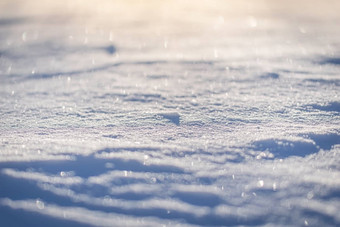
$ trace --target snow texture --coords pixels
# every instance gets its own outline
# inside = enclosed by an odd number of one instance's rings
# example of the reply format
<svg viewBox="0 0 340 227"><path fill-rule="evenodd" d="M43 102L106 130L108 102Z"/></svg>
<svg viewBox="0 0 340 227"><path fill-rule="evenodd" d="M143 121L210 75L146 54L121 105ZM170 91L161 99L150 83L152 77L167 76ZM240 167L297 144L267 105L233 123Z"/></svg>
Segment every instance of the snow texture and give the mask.
<svg viewBox="0 0 340 227"><path fill-rule="evenodd" d="M161 1L107 1L37 1L0 1L0 226L295 226L340 226L340 220L340 19L340 2L335 0L295 1L218 1L169 0Z"/></svg>

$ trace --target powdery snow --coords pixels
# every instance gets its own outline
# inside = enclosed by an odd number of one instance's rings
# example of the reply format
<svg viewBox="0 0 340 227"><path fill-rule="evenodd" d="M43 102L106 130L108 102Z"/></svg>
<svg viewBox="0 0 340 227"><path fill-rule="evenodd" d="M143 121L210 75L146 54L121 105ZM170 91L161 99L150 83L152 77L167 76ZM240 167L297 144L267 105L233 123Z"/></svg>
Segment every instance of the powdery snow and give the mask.
<svg viewBox="0 0 340 227"><path fill-rule="evenodd" d="M214 1L107 1L14 1L0 2L0 226L162 226L340 226L340 113L339 87L340 83L340 4L336 1Z"/></svg>

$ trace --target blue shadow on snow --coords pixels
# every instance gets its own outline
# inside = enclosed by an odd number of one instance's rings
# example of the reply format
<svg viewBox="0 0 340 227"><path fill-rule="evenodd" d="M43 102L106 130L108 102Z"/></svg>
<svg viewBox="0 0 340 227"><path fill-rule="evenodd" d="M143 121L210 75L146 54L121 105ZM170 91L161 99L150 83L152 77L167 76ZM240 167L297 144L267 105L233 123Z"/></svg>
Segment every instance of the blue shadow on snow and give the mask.
<svg viewBox="0 0 340 227"><path fill-rule="evenodd" d="M324 134L315 134L311 133L306 135L300 135L313 141L294 141L278 139L268 139L256 141L252 144L253 149L257 151L267 151L273 154L275 158L287 158L291 156L295 156L304 157L311 154L319 152L321 149L328 150L332 149L332 145L340 144L340 135L334 133Z"/></svg>

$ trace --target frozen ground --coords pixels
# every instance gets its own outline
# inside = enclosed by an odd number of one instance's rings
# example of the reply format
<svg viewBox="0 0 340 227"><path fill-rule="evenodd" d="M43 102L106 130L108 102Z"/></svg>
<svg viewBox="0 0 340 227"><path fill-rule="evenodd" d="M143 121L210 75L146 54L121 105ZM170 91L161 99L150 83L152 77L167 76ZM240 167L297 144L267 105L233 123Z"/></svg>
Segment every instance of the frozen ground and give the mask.
<svg viewBox="0 0 340 227"><path fill-rule="evenodd" d="M190 1L122 1L8 1L0 1L0 226L229 226L340 226L340 221L340 5L339 1Z"/></svg>

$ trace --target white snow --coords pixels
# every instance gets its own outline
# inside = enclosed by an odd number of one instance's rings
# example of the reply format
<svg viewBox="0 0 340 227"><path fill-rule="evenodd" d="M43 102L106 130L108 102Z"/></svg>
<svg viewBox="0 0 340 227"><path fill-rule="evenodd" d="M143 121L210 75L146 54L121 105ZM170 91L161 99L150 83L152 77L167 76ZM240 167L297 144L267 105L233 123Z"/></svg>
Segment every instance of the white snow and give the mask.
<svg viewBox="0 0 340 227"><path fill-rule="evenodd" d="M338 226L340 207L340 42L340 3L332 0L294 1L195 1L191 0L109 1L25 1L15 0L0 2L0 226L108 226Z"/></svg>

